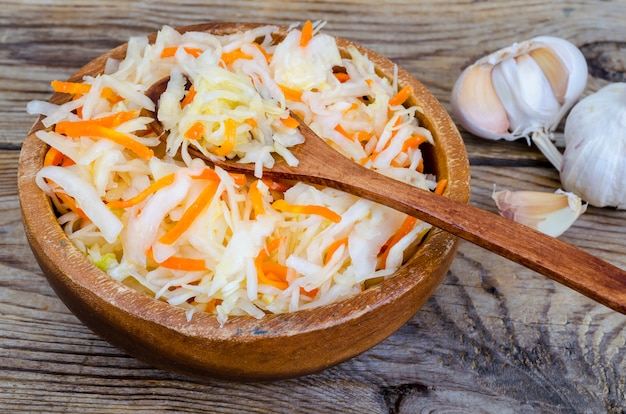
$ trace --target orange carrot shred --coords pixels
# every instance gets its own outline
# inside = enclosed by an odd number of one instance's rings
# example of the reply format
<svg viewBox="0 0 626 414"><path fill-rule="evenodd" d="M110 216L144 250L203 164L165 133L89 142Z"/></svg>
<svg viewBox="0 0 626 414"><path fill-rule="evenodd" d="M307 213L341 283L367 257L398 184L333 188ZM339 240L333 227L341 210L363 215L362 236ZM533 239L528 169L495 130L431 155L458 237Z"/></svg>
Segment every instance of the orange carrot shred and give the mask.
<svg viewBox="0 0 626 414"><path fill-rule="evenodd" d="M224 122L224 141L220 147L217 147L211 150L215 155L221 156L225 156L229 154L234 149L237 130L236 132L237 125L236 121L231 118L227 118Z"/></svg>
<svg viewBox="0 0 626 414"><path fill-rule="evenodd" d="M298 120L291 116L286 117L288 118L281 118L282 123L288 128L294 129L298 127L300 125L299 124Z"/></svg>
<svg viewBox="0 0 626 414"><path fill-rule="evenodd" d="M334 73L334 75L340 83L344 83L350 80L350 76L346 73L342 72L336 72L338 73Z"/></svg>
<svg viewBox="0 0 626 414"><path fill-rule="evenodd" d="M51 147L44 157L44 166L55 165L59 165L65 167L75 164L75 162L69 157L62 153L56 149Z"/></svg>
<svg viewBox="0 0 626 414"><path fill-rule="evenodd" d="M103 126L109 128L114 128L122 124L135 118L139 115L139 111L134 110L119 112L106 116L92 119L83 122L88 122ZM55 132L63 134L62 126L60 127L57 125Z"/></svg>
<svg viewBox="0 0 626 414"><path fill-rule="evenodd" d="M196 48L184 47L184 50L189 54L196 58L200 56L204 51L204 50Z"/></svg>
<svg viewBox="0 0 626 414"><path fill-rule="evenodd" d="M172 47L168 47L164 48L160 56L162 58L166 58L173 57L176 53L179 48L179 46L170 46ZM187 53L192 56L197 58L198 57L204 52L202 49L187 47L183 47L186 53Z"/></svg>
<svg viewBox="0 0 626 414"><path fill-rule="evenodd" d="M223 300L219 299L213 299L206 303L205 308L205 312L210 313L214 313L216 310L217 306L221 304Z"/></svg>
<svg viewBox="0 0 626 414"><path fill-rule="evenodd" d="M162 59L174 56L175 55L177 50L178 50L178 46L171 46L169 47L163 48L163 50L161 53L161 59Z"/></svg>
<svg viewBox="0 0 626 414"><path fill-rule="evenodd" d="M135 196L129 199L125 200L118 200L109 202L107 205L110 208L127 208L138 204L145 200L149 195L154 193L161 189L170 185L174 182L175 178L175 174L172 173L161 178L155 181Z"/></svg>
<svg viewBox="0 0 626 414"><path fill-rule="evenodd" d="M200 121L197 121L185 132L184 137L194 141L199 140L201 139L205 131L205 127L204 123Z"/></svg>
<svg viewBox="0 0 626 414"><path fill-rule="evenodd" d="M357 134L357 138L358 142L367 142L370 140L371 136L372 135L364 131L359 131Z"/></svg>
<svg viewBox="0 0 626 414"><path fill-rule="evenodd" d="M265 209L263 203L263 196L261 192L258 188L258 184L259 180L255 180L250 186L249 191L251 202L256 217L265 213Z"/></svg>
<svg viewBox="0 0 626 414"><path fill-rule="evenodd" d="M437 183L436 187L434 191L435 194L442 195L444 191L448 181L447 179L440 179Z"/></svg>
<svg viewBox="0 0 626 414"><path fill-rule="evenodd" d="M173 57L178 49L177 45L172 47L168 47L164 48L160 56L162 58L166 58Z"/></svg>
<svg viewBox="0 0 626 414"><path fill-rule="evenodd" d="M269 255L279 247L284 241L286 237L279 237L272 240L267 244L265 249L261 249L254 261L257 272L257 276L259 283L271 285L276 287L282 290L288 287L288 283L286 281L287 267L274 262L267 261Z"/></svg>
<svg viewBox="0 0 626 414"><path fill-rule="evenodd" d="M302 287L300 287L300 294L313 298L317 295L319 289L313 289L310 291L308 291Z"/></svg>
<svg viewBox="0 0 626 414"><path fill-rule="evenodd" d="M57 134L67 135L68 128L74 132L78 126L97 125L107 128L114 128L136 117L140 113L136 111L129 111L127 112L120 112L99 118L91 119L84 121L61 121L55 125L54 130Z"/></svg>
<svg viewBox="0 0 626 414"><path fill-rule="evenodd" d="M64 155L63 160L61 164L62 167L65 167L70 166L75 164L74 160L73 160L69 157Z"/></svg>
<svg viewBox="0 0 626 414"><path fill-rule="evenodd" d="M145 200L148 196L173 183L175 178L175 174L170 174L155 181L134 197L126 200L118 200L112 201L107 204L110 208L127 208L138 204ZM214 170L206 168L198 175L192 177L196 179L203 179L220 183L220 178ZM247 178L245 174L233 173L229 174L237 185L245 185L247 182Z"/></svg>
<svg viewBox="0 0 626 414"><path fill-rule="evenodd" d="M301 102L302 100L302 92L283 85L278 84L279 87L282 91L286 99L292 101L296 101Z"/></svg>
<svg viewBox="0 0 626 414"><path fill-rule="evenodd" d="M181 103L181 109L188 105L188 104L192 102L196 94L196 91L194 85L191 85L191 86Z"/></svg>
<svg viewBox="0 0 626 414"><path fill-rule="evenodd" d="M337 124L334 129L334 130L342 135L347 139L351 141L355 141L354 140L353 136L348 133L341 125L342 124Z"/></svg>
<svg viewBox="0 0 626 414"><path fill-rule="evenodd" d="M206 262L201 259L194 259L192 258L178 257L173 256L158 264L161 265L160 266L174 270L189 271L202 271L207 270Z"/></svg>
<svg viewBox="0 0 626 414"><path fill-rule="evenodd" d="M397 158L392 159L390 163L391 166L393 167L400 168L406 165L405 163L397 159L400 157L395 157Z"/></svg>
<svg viewBox="0 0 626 414"><path fill-rule="evenodd" d="M271 191L275 191L283 193L290 187L286 184L281 182L274 181L268 178L265 177L261 179L268 187Z"/></svg>
<svg viewBox="0 0 626 414"><path fill-rule="evenodd" d="M282 281L286 283L286 279L288 271L287 266L279 264L279 263L271 261L266 261L262 263L262 269L264 274L271 278L272 274L278 281Z"/></svg>
<svg viewBox="0 0 626 414"><path fill-rule="evenodd" d="M307 20L304 24L302 28L300 42L300 47L304 47L303 48L307 46L311 40L313 36L313 26L311 21Z"/></svg>
<svg viewBox="0 0 626 414"><path fill-rule="evenodd" d="M374 154L367 156L361 159L359 162L360 165L363 166L367 165L367 163L374 160L375 156Z"/></svg>
<svg viewBox="0 0 626 414"><path fill-rule="evenodd" d="M108 87L104 87L106 88L103 88L101 93L101 97L106 99L107 100L112 104L114 104L120 102L124 99L110 88Z"/></svg>
<svg viewBox="0 0 626 414"><path fill-rule="evenodd" d="M264 56L266 60L266 62L270 62L272 55L273 54L268 53L260 44L256 43L253 43L251 44L258 48Z"/></svg>
<svg viewBox="0 0 626 414"><path fill-rule="evenodd" d="M78 207L74 198L62 191L58 191L54 190L55 194L60 201L70 210L78 214L83 220L91 221L84 212L83 210ZM56 162L57 154L64 155L58 151L58 150L51 148L46 154L44 161L44 165L47 158L50 163L46 165L57 165ZM50 183L55 183L51 180L47 180Z"/></svg>
<svg viewBox="0 0 626 414"><path fill-rule="evenodd" d="M279 248L282 243L286 240L286 236L282 236L273 239L266 243L266 247L260 251L257 257L261 260L266 260L270 255L272 253Z"/></svg>
<svg viewBox="0 0 626 414"><path fill-rule="evenodd" d="M229 177L233 178L235 184L241 186L247 184L247 177L245 174L241 173L229 173Z"/></svg>
<svg viewBox="0 0 626 414"><path fill-rule="evenodd" d="M421 172L425 171L424 170L424 164L423 159L420 159L416 168L416 171Z"/></svg>
<svg viewBox="0 0 626 414"><path fill-rule="evenodd" d="M266 248L267 252L271 253L278 249L285 241L286 240L286 236L280 236L282 237L277 237L273 239L268 243Z"/></svg>
<svg viewBox="0 0 626 414"><path fill-rule="evenodd" d="M289 283L278 280L275 278L271 278L263 272L262 263L257 269L257 276L259 283L270 285L282 290L286 289Z"/></svg>
<svg viewBox="0 0 626 414"><path fill-rule="evenodd" d="M235 50L228 52L222 53L221 59L224 64L229 65L233 63L235 61L240 59L251 60L254 58L240 49L235 49Z"/></svg>
<svg viewBox="0 0 626 414"><path fill-rule="evenodd" d="M209 168L205 168L199 175L194 176L194 178L215 181L220 181L220 177L214 170ZM245 174L241 173L229 173L229 175L233 180L236 185L242 186L247 184L247 178Z"/></svg>
<svg viewBox="0 0 626 414"><path fill-rule="evenodd" d="M89 92L91 88L91 85L77 82L61 81L55 80L51 82L51 86L55 92L65 93L72 94L85 94Z"/></svg>
<svg viewBox="0 0 626 414"><path fill-rule="evenodd" d="M91 88L90 84L76 82L62 81L55 80L50 83L52 87L55 92L72 94L73 95L80 96L90 92ZM101 96L114 104L124 99L118 95L109 87L103 88Z"/></svg>
<svg viewBox="0 0 626 414"><path fill-rule="evenodd" d="M46 154L44 158L44 166L49 166L53 165L56 166L61 164L64 158L64 154L52 147L46 152Z"/></svg>
<svg viewBox="0 0 626 414"><path fill-rule="evenodd" d="M324 262L325 265L329 263L333 256L340 246L349 244L348 243L348 238L347 237L337 240L330 244L327 251Z"/></svg>
<svg viewBox="0 0 626 414"><path fill-rule="evenodd" d="M108 139L127 148L143 159L149 159L154 155L151 149L123 133L88 120L89 121L65 121L59 122L56 126L56 131L72 138L77 138L84 136Z"/></svg>
<svg viewBox="0 0 626 414"><path fill-rule="evenodd" d="M78 214L81 218L87 220L91 221L84 212L83 210L78 207L74 198L63 192L59 191L60 192L55 192L56 196L72 211Z"/></svg>
<svg viewBox="0 0 626 414"><path fill-rule="evenodd" d="M205 187L193 203L186 210L178 222L162 236L159 238L159 242L166 244L173 244L193 223L203 210L205 206L209 204L214 196L218 188L219 182L211 182Z"/></svg>
<svg viewBox="0 0 626 414"><path fill-rule="evenodd" d="M206 262L202 259L198 259L172 256L161 262L156 262L153 256L152 249L147 251L147 256L161 266L172 270L189 271L203 271L207 270Z"/></svg>
<svg viewBox="0 0 626 414"><path fill-rule="evenodd" d="M407 216L403 222L398 230L394 234L385 244L381 250L382 252L382 262L385 263L390 250L397 243L411 231L417 222L416 218L411 216Z"/></svg>
<svg viewBox="0 0 626 414"><path fill-rule="evenodd" d="M206 168L202 170L202 172L198 175L194 176L194 178L207 180L216 181L220 181L220 179L218 175L215 171L215 170L208 168Z"/></svg>
<svg viewBox="0 0 626 414"><path fill-rule="evenodd" d="M414 149L426 141L426 139L423 135L417 134L409 138L405 141L402 148L402 152L406 152L410 149Z"/></svg>
<svg viewBox="0 0 626 414"><path fill-rule="evenodd" d="M389 100L389 106L395 106L402 105L409 97L412 93L412 89L410 85L406 85L394 96Z"/></svg>
<svg viewBox="0 0 626 414"><path fill-rule="evenodd" d="M351 111L358 109L360 106L360 104L356 102L354 102L345 110L342 112L345 114Z"/></svg>
<svg viewBox="0 0 626 414"><path fill-rule="evenodd" d="M341 216L330 209L326 207L322 206L314 205L294 205L289 203L283 199L280 199L271 204L273 208L279 211L296 214L303 214L318 215L323 217L333 222L337 223L341 221Z"/></svg>

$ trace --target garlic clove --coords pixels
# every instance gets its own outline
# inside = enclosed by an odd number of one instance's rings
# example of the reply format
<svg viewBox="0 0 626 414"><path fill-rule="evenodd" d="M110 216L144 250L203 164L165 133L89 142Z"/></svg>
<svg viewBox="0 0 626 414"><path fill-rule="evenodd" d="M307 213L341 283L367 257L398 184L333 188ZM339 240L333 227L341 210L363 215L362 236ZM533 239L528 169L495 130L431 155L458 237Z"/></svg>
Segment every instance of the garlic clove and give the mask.
<svg viewBox="0 0 626 414"><path fill-rule="evenodd" d="M509 123L508 116L495 91L491 78L492 66L487 64L469 66L462 74L459 81L455 84L455 88L452 95L452 108L463 108L462 112L458 111L454 114L468 130L476 135L495 139L508 135Z"/></svg>
<svg viewBox="0 0 626 414"><path fill-rule="evenodd" d="M507 59L494 67L492 78L496 92L507 112L513 134L526 135L530 132L541 129L543 125L550 123L561 107L552 91L550 84L544 75L539 65L528 54L523 54L513 59Z"/></svg>
<svg viewBox="0 0 626 414"><path fill-rule="evenodd" d="M558 55L567 69L568 76L567 87L564 97L564 106L567 110L576 102L586 87L588 76L588 68L586 60L581 51L573 44L565 39L549 36L540 36L531 40L536 43L542 44L548 47Z"/></svg>
<svg viewBox="0 0 626 414"><path fill-rule="evenodd" d="M559 103L561 105L565 103L565 96L568 88L569 70L563 61L555 51L548 47L541 47L532 50L527 54L537 63L546 79L550 85L555 98Z"/></svg>
<svg viewBox="0 0 626 414"><path fill-rule="evenodd" d="M626 83L613 83L586 97L573 107L565 123L564 136L566 145L563 157L563 165L560 173L561 183L566 190L577 194L590 204L597 207L614 207L626 210Z"/></svg>
<svg viewBox="0 0 626 414"><path fill-rule="evenodd" d="M514 191L504 190L495 192L491 195L501 215L506 218L528 226L554 237L558 237L570 227L580 215L586 211L586 206L579 197L574 194L558 190L554 193L530 191Z"/></svg>

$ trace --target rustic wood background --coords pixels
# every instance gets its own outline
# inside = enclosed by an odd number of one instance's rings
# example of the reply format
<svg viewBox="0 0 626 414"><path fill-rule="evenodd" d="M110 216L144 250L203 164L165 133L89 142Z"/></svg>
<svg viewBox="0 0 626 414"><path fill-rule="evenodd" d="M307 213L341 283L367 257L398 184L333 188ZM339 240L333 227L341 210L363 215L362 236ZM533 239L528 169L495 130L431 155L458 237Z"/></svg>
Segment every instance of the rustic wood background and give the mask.
<svg viewBox="0 0 626 414"><path fill-rule="evenodd" d="M50 97L49 81L66 78L89 60L133 36L154 32L165 24L176 26L213 21L245 21L287 24L320 19L328 21L325 31L360 43L391 58L421 80L449 109L450 88L464 67L485 54L518 41L542 34L561 36L577 44L586 55L591 72L586 94L609 82L623 81L626 74L626 2L622 1L389 1L379 0L263 1L235 0L211 2L137 1L100 0L96 2L27 0L0 1L0 347L0 411L5 412L329 412L381 413L448 412L530 413L535 412L623 413L626 406L625 317L537 274L465 242L444 281L424 307L399 331L366 353L318 375L274 383L255 384L199 381L155 369L127 356L92 333L69 312L47 284L30 251L22 229L16 183L20 145L34 119L24 111L27 101ZM552 191L559 187L558 174L536 150L521 142L508 143L484 141L464 133L472 167L472 204L495 212L490 196L494 183L500 188ZM626 269L626 212L592 207L561 239Z"/></svg>

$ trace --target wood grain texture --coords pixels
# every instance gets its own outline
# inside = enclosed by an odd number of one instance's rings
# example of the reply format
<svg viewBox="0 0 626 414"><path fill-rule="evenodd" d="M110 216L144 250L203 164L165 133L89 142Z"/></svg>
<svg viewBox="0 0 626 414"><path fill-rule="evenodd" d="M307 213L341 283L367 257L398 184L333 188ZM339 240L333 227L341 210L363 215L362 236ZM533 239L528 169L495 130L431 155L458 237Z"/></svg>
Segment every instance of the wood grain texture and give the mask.
<svg viewBox="0 0 626 414"><path fill-rule="evenodd" d="M398 62L427 86L448 109L450 89L463 67L493 50L541 33L566 37L581 47L591 65L587 94L623 75L623 42L626 37L626 3L621 1L419 1L241 1L218 2L124 1L102 0L96 3L33 0L0 2L0 235L0 412L57 412L332 412L407 413L421 412L560 413L623 413L626 406L626 318L552 281L468 243L463 243L447 277L424 307L394 335L367 352L321 374L283 382L255 384L197 381L155 369L127 356L92 333L65 308L45 281L26 243L19 211L16 183L18 149L34 119L24 111L27 101L50 97L49 81L66 77L95 56L126 41L129 36L153 32L165 24L176 26L217 20L288 23L310 19L327 19L326 31L360 43ZM472 167L472 204L495 212L490 196L495 184L500 188L554 191L559 185L558 176L536 150L522 141L511 143L484 141L464 133ZM592 208L561 239L626 269L626 212Z"/></svg>

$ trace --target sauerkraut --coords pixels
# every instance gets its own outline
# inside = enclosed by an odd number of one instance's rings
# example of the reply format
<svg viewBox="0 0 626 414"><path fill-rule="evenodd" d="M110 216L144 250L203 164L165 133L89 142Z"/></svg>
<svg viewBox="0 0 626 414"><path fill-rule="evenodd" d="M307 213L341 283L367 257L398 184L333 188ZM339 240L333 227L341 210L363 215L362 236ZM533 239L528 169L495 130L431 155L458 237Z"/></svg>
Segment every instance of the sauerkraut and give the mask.
<svg viewBox="0 0 626 414"><path fill-rule="evenodd" d="M289 149L303 141L289 109L339 152L368 168L424 189L435 190L436 177L424 174L420 144L433 141L429 131L419 125L414 113L419 109L404 105L410 89L378 75L372 62L352 46L340 54L335 38L320 31L321 25L308 22L301 28L292 25L280 42L273 35L279 28L267 25L243 32L220 36L202 32L181 33L165 25L151 44L146 37L131 37L124 60L109 60L102 75L84 77L81 83L53 81L53 90L71 95L67 102L59 105L38 101L30 102L28 112L42 115L46 129L36 133L50 148L36 180L52 201L60 224L71 240L90 260L116 280L186 310L188 319L197 311L214 313L222 324L235 314L261 318L268 313L294 312L344 299L391 275L402 265L405 252L422 238L431 226L404 214L344 192L298 182L279 182L263 178L262 169L273 165L275 155L295 166L298 162ZM192 147L209 157L233 158L256 165L254 177L230 173L193 156ZM171 78L157 106L143 94L151 85L165 77ZM153 112L167 132L166 143L152 131Z"/></svg>

